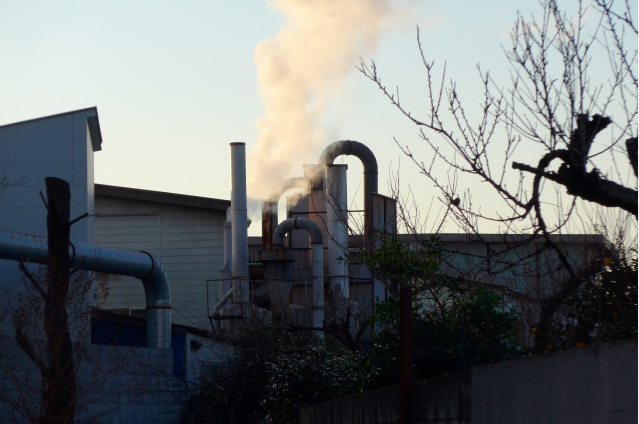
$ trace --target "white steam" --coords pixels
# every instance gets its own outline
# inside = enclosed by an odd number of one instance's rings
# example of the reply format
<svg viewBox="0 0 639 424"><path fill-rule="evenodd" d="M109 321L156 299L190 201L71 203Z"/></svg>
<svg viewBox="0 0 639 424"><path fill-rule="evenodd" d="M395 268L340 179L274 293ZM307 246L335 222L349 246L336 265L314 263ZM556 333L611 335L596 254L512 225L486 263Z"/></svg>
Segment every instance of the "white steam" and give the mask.
<svg viewBox="0 0 639 424"><path fill-rule="evenodd" d="M300 164L305 163L316 163L320 149L334 140L325 139L322 128L318 124L319 119L348 76L359 62L359 58L373 53L382 36L399 22L409 9L405 0L272 0L271 5L281 11L287 21L276 37L258 43L254 53L263 108L265 113L256 123L259 133L255 147L248 157L248 196L254 199L265 199L271 193L277 190L283 180L291 175L301 173Z"/></svg>

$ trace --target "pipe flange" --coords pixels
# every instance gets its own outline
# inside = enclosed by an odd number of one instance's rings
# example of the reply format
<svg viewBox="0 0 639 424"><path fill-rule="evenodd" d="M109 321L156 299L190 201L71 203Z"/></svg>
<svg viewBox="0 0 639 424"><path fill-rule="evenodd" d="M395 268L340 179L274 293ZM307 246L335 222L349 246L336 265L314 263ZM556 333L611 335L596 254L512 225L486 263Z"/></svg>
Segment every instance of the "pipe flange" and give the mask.
<svg viewBox="0 0 639 424"><path fill-rule="evenodd" d="M69 244L72 250L72 255L69 259L69 263L72 264L76 257L76 250L75 246L73 242L69 241Z"/></svg>
<svg viewBox="0 0 639 424"><path fill-rule="evenodd" d="M138 251L147 255L148 255L151 260L151 269L148 274L140 278L144 279L150 276L154 273L156 266L156 259L153 255L146 251Z"/></svg>

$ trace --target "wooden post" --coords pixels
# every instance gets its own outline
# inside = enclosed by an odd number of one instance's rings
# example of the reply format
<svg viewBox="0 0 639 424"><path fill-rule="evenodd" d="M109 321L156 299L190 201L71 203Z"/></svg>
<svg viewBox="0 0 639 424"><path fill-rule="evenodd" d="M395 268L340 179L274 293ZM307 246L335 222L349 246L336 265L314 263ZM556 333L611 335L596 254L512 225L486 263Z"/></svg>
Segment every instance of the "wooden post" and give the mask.
<svg viewBox="0 0 639 424"><path fill-rule="evenodd" d="M66 424L73 424L76 405L76 381L73 357L73 350L66 307L69 284L70 192L69 184L62 179L47 177L45 181L47 194L47 223L48 245L47 281L48 285L45 296L44 325L47 342L47 351L48 373L43 378L43 415L51 422Z"/></svg>
<svg viewBox="0 0 639 424"><path fill-rule="evenodd" d="M412 424L412 367L413 363L412 342L412 288L408 286L400 286L399 337L399 419L399 424Z"/></svg>

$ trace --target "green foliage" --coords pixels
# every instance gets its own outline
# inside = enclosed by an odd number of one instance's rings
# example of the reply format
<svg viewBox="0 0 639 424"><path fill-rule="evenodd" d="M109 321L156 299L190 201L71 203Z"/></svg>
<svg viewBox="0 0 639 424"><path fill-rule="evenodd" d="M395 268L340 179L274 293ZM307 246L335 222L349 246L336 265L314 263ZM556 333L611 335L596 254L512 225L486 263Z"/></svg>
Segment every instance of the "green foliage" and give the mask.
<svg viewBox="0 0 639 424"><path fill-rule="evenodd" d="M513 329L514 314L502 311L503 300L501 294L479 287L469 290L455 284L440 272L441 242L437 237L405 243L395 234L379 235L378 248L365 256L366 265L373 271L374 275L396 290L390 290L392 294L396 294L400 285L410 285L414 288L413 311L413 333L414 377L425 378L467 369L474 366L521 356L525 354ZM398 378L399 334L399 296L392 296L384 302L378 302L371 320L377 331L372 335L373 349L362 356L360 364L362 371L358 379L360 386L370 389L396 383Z"/></svg>
<svg viewBox="0 0 639 424"><path fill-rule="evenodd" d="M268 380L269 376L264 367L252 367L248 372L242 372L251 362L244 350L240 349L224 364L224 368L218 375L204 376L200 380L199 392L189 398L182 420L182 424L229 424L238 422L245 423L258 423L260 418L263 414L261 404L265 391L264 382Z"/></svg>
<svg viewBox="0 0 639 424"><path fill-rule="evenodd" d="M265 368L269 376L266 386L266 393L261 407L266 416L261 422L266 424L279 423L296 423L300 407L398 383L399 330L398 326L399 302L397 297L391 297L385 301L377 303L373 321L379 330L372 336L373 348L367 352L354 353L335 343L315 344L308 351L292 355L279 355L267 363ZM425 378L468 369L474 366L522 356L525 352L512 329L513 314L501 311L503 299L499 294L482 288L467 290L456 286L446 290L440 301L433 302L430 290L416 295L413 303L414 345L414 378Z"/></svg>
<svg viewBox="0 0 639 424"><path fill-rule="evenodd" d="M520 346L512 325L514 317L511 313L502 311L502 298L499 294L479 287L470 291L454 285L436 303L421 295L415 296L413 303L413 374L415 378L428 378L433 376L465 370L475 366L523 356L526 351ZM372 350L363 355L362 365L369 370L364 374L362 380L370 388L396 383L398 378L399 332L399 301L397 297L392 297L384 302L376 304L376 312L373 318L378 329L372 339L374 346Z"/></svg>
<svg viewBox="0 0 639 424"><path fill-rule="evenodd" d="M299 408L312 404L351 395L357 391L358 355L339 345L333 344L312 344L304 348L290 349L283 349L278 353L261 357L269 360L258 362L249 355L247 350L239 349L237 354L230 360L225 371L209 380L204 380L199 394L190 397L183 423L229 424L238 422L250 424L297 423L299 416Z"/></svg>
<svg viewBox="0 0 639 424"><path fill-rule="evenodd" d="M191 396L183 417L183 424L228 424L238 422L250 424L260 422L263 416L262 403L268 389L265 383L270 379L269 371L265 365L268 358L277 356L279 352L293 349L309 343L317 338L307 334L298 334L288 335L282 330L270 328L258 315L252 315L250 320L240 329L232 341L235 346L234 354L228 358L223 367L216 375L200 376L200 392Z"/></svg>
<svg viewBox="0 0 639 424"><path fill-rule="evenodd" d="M600 258L594 259L602 263L601 271L591 277L585 279L579 290L566 301L566 311L553 326L549 338L552 349L562 349L585 346L600 342L610 342L637 338L637 287L638 275L636 258L626 258L623 251L613 251L610 258ZM603 265L607 259L610 265Z"/></svg>
<svg viewBox="0 0 639 424"><path fill-rule="evenodd" d="M411 244L403 242L396 234L379 234L377 238L378 246L373 250L365 252L363 259L368 268L378 279L384 283L391 294L397 294L400 284L410 284L418 286L426 284L431 284L433 279L439 277L439 264L441 248L441 241L434 236Z"/></svg>
<svg viewBox="0 0 639 424"><path fill-rule="evenodd" d="M188 423L297 423L300 407L398 383L398 335L399 301L396 295L382 302L378 302L370 322L377 328L372 337L373 347L369 352L353 352L334 341L321 342L309 332L290 332L283 328L260 328L261 323L252 323L236 339L237 351L224 372L229 378L204 384L201 394L191 399ZM364 255L365 262L388 287L398 289L401 284L413 285L415 295L413 304L414 374L415 378L426 378L467 369L473 366L516 357L524 354L512 329L512 314L502 311L502 297L497 293L481 288L470 290L450 284L439 271L440 241L434 238L408 245L394 235L381 235L377 249Z"/></svg>
<svg viewBox="0 0 639 424"><path fill-rule="evenodd" d="M266 394L262 403L266 416L261 423L268 424L280 423L285 424L298 422L299 408L308 405L351 395L356 391L357 370L357 355L338 345L329 344L327 345L315 345L307 352L295 355L281 355L267 364L266 368L270 377L266 385Z"/></svg>

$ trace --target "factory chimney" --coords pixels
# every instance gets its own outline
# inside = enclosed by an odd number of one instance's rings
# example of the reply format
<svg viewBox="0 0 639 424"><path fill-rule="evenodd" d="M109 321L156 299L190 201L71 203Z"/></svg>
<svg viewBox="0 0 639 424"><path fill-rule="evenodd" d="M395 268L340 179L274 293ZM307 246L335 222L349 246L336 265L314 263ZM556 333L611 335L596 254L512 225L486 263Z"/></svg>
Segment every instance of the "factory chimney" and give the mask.
<svg viewBox="0 0 639 424"><path fill-rule="evenodd" d="M245 143L231 143L231 213L232 235L232 270L233 292L233 303L241 308L241 313L248 314L249 290L248 252L247 207L246 174L246 160Z"/></svg>

